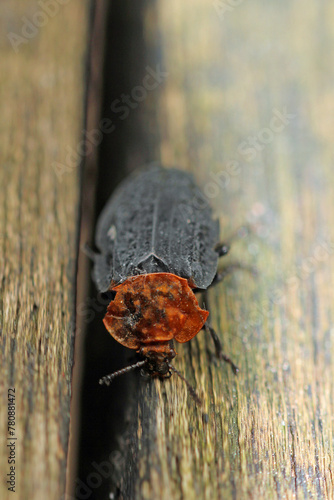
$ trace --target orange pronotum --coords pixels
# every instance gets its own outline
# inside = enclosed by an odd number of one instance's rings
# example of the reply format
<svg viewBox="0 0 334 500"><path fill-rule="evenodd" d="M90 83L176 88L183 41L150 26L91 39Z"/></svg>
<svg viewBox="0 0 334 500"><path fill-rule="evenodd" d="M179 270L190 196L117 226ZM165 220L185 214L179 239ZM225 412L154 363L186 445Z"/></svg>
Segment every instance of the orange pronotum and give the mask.
<svg viewBox="0 0 334 500"><path fill-rule="evenodd" d="M201 330L210 312L200 309L196 298L186 279L182 278L170 273L154 273L131 277L113 289L116 293L115 299L110 303L103 321L110 334L120 343L128 348L135 349L152 344L165 343L173 339L181 343L189 341Z"/></svg>

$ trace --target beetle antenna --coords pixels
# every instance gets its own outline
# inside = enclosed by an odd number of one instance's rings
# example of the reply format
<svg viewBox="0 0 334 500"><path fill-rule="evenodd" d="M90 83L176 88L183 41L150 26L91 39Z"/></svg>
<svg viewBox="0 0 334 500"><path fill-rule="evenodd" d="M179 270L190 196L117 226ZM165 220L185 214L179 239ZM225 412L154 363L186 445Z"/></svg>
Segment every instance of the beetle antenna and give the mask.
<svg viewBox="0 0 334 500"><path fill-rule="evenodd" d="M178 376L180 378L184 381L187 386L188 389L191 396L194 400L199 406L202 406L202 401L200 397L197 394L195 390L192 386L185 378L175 367L168 363L170 369L175 372Z"/></svg>
<svg viewBox="0 0 334 500"><path fill-rule="evenodd" d="M135 364L131 365L128 366L115 372L105 376L100 379L99 382L100 385L105 384L109 386L113 379L124 374L128 373L128 372L141 367L146 363L146 360L142 361L140 361Z"/></svg>

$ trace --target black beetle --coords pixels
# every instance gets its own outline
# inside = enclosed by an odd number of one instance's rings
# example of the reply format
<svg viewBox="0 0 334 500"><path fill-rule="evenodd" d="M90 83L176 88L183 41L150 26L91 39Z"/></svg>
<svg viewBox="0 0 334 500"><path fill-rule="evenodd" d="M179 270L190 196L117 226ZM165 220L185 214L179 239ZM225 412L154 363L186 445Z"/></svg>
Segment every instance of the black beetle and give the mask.
<svg viewBox="0 0 334 500"><path fill-rule="evenodd" d="M205 290L222 279L227 272L217 273L218 258L228 253L229 246L219 242L219 221L213 219L211 207L189 173L175 169L168 169L155 165L145 170L134 173L122 183L108 201L98 220L96 235L96 245L101 253L93 255L94 263L93 278L100 293L114 292L103 321L110 334L123 345L138 352L144 360L100 379L100 383L109 384L113 378L139 366L149 375L167 379L173 371L183 378L170 363L175 356L173 340L183 343L191 339L203 328L210 332L214 341L217 355L231 364L235 373L239 369L223 354L218 336L207 322L209 312L200 308L193 292Z"/></svg>

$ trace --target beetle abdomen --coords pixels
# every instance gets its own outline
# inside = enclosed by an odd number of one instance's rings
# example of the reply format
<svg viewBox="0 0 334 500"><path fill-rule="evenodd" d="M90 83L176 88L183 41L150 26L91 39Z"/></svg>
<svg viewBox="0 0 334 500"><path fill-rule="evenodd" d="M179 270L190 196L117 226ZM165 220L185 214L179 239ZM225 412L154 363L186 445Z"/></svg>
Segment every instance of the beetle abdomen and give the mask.
<svg viewBox="0 0 334 500"><path fill-rule="evenodd" d="M219 222L212 219L212 211L201 192L195 183L191 174L175 169L166 169L155 166L133 175L122 183L111 197L100 216L97 228L96 243L102 254L95 259L94 278L98 288L102 292L132 276L162 272L168 272L187 279L196 287L206 289L211 283L217 270L218 256L214 249L219 237Z"/></svg>

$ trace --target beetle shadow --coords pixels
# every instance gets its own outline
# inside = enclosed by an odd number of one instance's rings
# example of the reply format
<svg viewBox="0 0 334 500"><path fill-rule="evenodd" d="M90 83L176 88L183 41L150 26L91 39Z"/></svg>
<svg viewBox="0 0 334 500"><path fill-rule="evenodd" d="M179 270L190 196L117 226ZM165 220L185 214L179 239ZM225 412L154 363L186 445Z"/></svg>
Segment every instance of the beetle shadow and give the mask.
<svg viewBox="0 0 334 500"><path fill-rule="evenodd" d="M146 102L139 102L135 108L129 107L127 117L115 112L115 102L128 94L143 81L149 67L155 68L160 57L156 42L149 48L145 35L145 22L148 7L152 9L156 1L139 0L134 3L130 0L110 3L106 25L105 62L103 72L103 93L100 120L111 120L114 126L112 132L104 134L102 141L98 147L97 184L95 211L95 226L97 218L109 197L121 180L134 170L156 159L158 154L158 128L154 126L154 93L160 91L151 92ZM124 367L134 358L134 352L127 349L114 340L107 331L102 321L106 310L106 302L97 300L98 307L90 306L90 319L85 325L82 384L79 415L80 419L79 424L78 464L76 478L76 488L80 484L82 488L79 494L84 494L90 474L98 472L92 465L110 461L110 456L116 454L127 426L127 412L137 392L139 377L137 372L119 378L108 387L99 385L99 379L106 374ZM116 460L109 475L101 477L102 483L94 488L88 486L90 500L105 498L109 498L111 488L116 499L118 494L115 475L117 470ZM92 304L98 295L92 281L87 294L88 303ZM83 185L83 199L89 186Z"/></svg>

